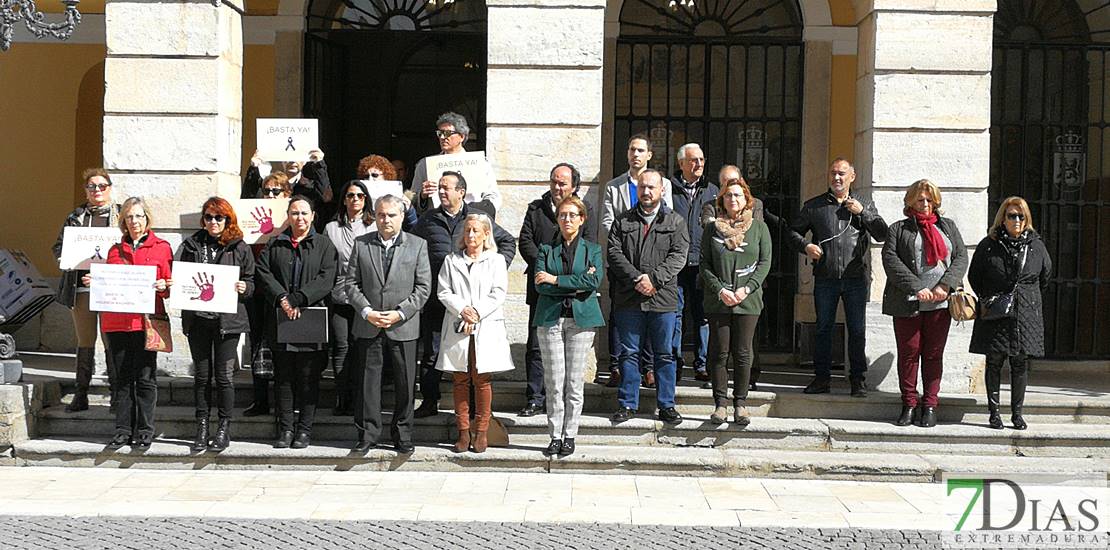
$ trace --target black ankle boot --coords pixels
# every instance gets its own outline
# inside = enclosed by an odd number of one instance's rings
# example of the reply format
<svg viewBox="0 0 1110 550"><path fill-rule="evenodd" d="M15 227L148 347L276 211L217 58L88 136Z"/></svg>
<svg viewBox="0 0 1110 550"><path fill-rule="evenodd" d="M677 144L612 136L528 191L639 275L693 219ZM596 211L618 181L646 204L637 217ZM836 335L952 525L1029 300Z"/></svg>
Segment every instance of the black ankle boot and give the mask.
<svg viewBox="0 0 1110 550"><path fill-rule="evenodd" d="M903 405L900 415L895 423L898 426L907 426L911 424L917 408Z"/></svg>
<svg viewBox="0 0 1110 550"><path fill-rule="evenodd" d="M920 420L918 426L926 428L936 427L936 414L935 407L923 406Z"/></svg>
<svg viewBox="0 0 1110 550"><path fill-rule="evenodd" d="M230 418L220 418L218 424L216 433L211 442L208 449L218 452L225 450L229 446L230 440Z"/></svg>
<svg viewBox="0 0 1110 550"><path fill-rule="evenodd" d="M208 448L209 432L209 418L198 418L196 422L196 435L192 447L192 451L203 452Z"/></svg>

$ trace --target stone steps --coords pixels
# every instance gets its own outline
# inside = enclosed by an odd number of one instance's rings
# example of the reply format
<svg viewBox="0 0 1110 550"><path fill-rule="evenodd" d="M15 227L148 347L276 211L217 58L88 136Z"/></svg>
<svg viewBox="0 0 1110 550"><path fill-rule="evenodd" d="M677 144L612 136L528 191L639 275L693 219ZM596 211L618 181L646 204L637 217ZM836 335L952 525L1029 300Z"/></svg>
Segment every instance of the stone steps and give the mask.
<svg viewBox="0 0 1110 550"><path fill-rule="evenodd" d="M704 416L689 416L680 424L668 425L647 416L641 416L620 424L612 424L606 416L586 414L582 418L577 441L586 445L640 447L699 447L801 451L962 454L969 455L1110 458L1110 425L1054 424L1033 424L1025 431L990 429L983 424L943 424L931 429L895 426L891 423L849 420L759 417L743 428L728 424L714 425ZM57 407L43 410L38 420L38 433L45 437L79 438L99 436L106 441L114 431L114 418L107 407L98 405L80 413L68 413ZM523 418L510 414L496 413L515 443L541 448L548 442L546 416ZM173 439L191 440L196 429L193 408L169 406L157 408L155 426L161 436ZM445 413L416 421L414 439L417 444L436 444L453 441L457 434L452 414ZM325 412L316 416L314 438L330 441L354 441L356 434L352 418L331 416ZM232 427L233 438L267 441L275 437L274 419L269 416L234 419Z"/></svg>
<svg viewBox="0 0 1110 550"><path fill-rule="evenodd" d="M965 472L972 468L983 475L1023 472L1055 473L1074 476L1096 474L1105 475L1110 466L1108 459L969 456L953 454L906 454L788 451L760 449L643 447L579 445L574 456L546 458L536 449L515 444L508 448L490 448L484 453L452 453L445 444L418 447L412 455L402 456L388 449L375 449L364 455L351 453L348 442L315 442L307 450L274 449L266 442L235 441L222 453L191 453L187 440L157 439L149 450L140 453L128 447L108 451L101 440L45 438L20 442L0 459L0 464L19 466L55 466L166 469L281 470L484 471L660 475L864 480L898 482L933 482L947 472Z"/></svg>

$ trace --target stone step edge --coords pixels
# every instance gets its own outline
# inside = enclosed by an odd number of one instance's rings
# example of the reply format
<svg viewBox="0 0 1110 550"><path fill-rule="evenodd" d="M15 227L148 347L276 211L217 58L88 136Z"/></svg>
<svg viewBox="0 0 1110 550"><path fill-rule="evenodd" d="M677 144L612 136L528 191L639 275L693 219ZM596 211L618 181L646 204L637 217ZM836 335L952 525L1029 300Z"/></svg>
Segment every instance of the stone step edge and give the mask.
<svg viewBox="0 0 1110 550"><path fill-rule="evenodd" d="M129 447L107 451L102 442L40 438L16 443L0 463L12 466L52 466L179 469L272 470L280 469L410 471L500 471L609 474L647 474L693 476L863 480L901 482L938 482L945 473L997 474L1038 472L1077 475L1108 475L1110 459L997 457L915 454L892 455L888 454L695 448L682 449L580 445L570 457L544 457L538 448L490 448L484 453L454 453L445 445L430 446L418 445L414 453L405 457L389 449L375 449L364 455L352 453L348 442L316 442L304 450L276 449L264 442L235 441L223 453L191 453L185 440L158 440L145 452L132 451Z"/></svg>

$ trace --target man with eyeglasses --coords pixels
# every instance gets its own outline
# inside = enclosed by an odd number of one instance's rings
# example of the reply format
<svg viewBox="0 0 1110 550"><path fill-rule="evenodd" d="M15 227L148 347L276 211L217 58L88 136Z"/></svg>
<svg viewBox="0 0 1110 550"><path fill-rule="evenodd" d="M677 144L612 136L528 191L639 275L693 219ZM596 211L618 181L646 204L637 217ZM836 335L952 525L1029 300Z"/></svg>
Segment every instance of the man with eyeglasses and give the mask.
<svg viewBox="0 0 1110 550"><path fill-rule="evenodd" d="M687 143L678 148L676 158L680 171L672 180L672 193L674 209L687 223L690 245L686 265L679 274L678 313L672 345L676 363L676 380L681 380L681 374L684 363L682 348L684 325L694 336L695 346L694 365L696 381L709 382L706 358L708 347L709 326L703 310L703 294L699 279L700 247L703 226L699 222L703 210L707 204L713 204L720 189L705 174L706 157L701 147L698 143Z"/></svg>
<svg viewBox="0 0 1110 550"><path fill-rule="evenodd" d="M468 167L459 171L472 182L467 191L464 202L469 203L481 203L480 209L494 218L497 210L501 209L501 198L493 171L488 161L484 160L478 165L472 168ZM441 155L466 153L463 146L469 137L470 131L466 118L458 113L448 112L439 116L436 122L435 135L438 141ZM420 213L439 206L438 197L438 182L429 180L427 168L427 158L420 160L415 167L411 189L414 205ZM479 181L489 182L480 187L472 184Z"/></svg>
<svg viewBox="0 0 1110 550"><path fill-rule="evenodd" d="M432 287L423 311L420 330L421 362L420 390L423 400L414 413L415 418L429 417L438 413L438 402L441 396L439 386L442 372L435 368L438 357L442 322L446 310L437 297L438 275L446 257L457 249L464 227L464 221L469 213L490 213L482 210L482 203L467 204L463 199L467 194L467 181L461 173L448 171L439 180L438 188L439 206L425 212L420 218L412 232L426 241L432 277ZM507 265L511 264L516 254L516 239L502 227L493 223L493 237L499 253L504 257Z"/></svg>
<svg viewBox="0 0 1110 550"><path fill-rule="evenodd" d="M317 231L322 232L326 224L333 216L336 211L334 197L339 194L332 186L322 150L314 149L309 152L308 162L295 161L270 163L272 169L284 172L288 178L288 183L291 188L291 195L302 195L312 199L317 214L315 225ZM262 184L261 166L265 162L255 150L241 187L240 199L251 199L257 197Z"/></svg>
<svg viewBox="0 0 1110 550"><path fill-rule="evenodd" d="M790 226L788 237L789 244L813 262L814 287L813 294L816 317L816 329L813 357L815 378L803 391L808 394L830 393L832 337L839 302L843 300L848 337L849 375L852 396L862 398L868 396L864 377L867 367L865 348L865 322L870 283L870 240L886 241L888 227L872 203L850 189L856 178L854 167L846 159L838 157L831 163L828 173L828 191L805 202ZM803 236L810 232L813 240L808 243Z"/></svg>
<svg viewBox="0 0 1110 550"><path fill-rule="evenodd" d="M556 214L559 204L567 197L578 194L581 179L579 171L572 164L560 163L552 168L549 175L549 190L528 205L519 235L518 245L521 255L527 264L526 278L527 282L526 302L529 306L528 334L525 356L527 379L526 393L527 403L518 416L530 417L545 411L544 368L535 328L533 324L538 296L534 280L534 269L541 245L554 243L560 235L560 231ZM587 218L581 233L591 240L596 239L597 223L591 204L587 203Z"/></svg>

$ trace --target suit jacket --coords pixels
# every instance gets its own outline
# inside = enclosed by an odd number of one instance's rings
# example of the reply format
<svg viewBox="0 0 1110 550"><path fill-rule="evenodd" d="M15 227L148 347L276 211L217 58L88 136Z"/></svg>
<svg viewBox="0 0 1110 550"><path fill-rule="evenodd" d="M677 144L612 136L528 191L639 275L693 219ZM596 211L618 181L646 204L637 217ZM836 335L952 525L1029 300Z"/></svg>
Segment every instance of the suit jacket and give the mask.
<svg viewBox="0 0 1110 550"><path fill-rule="evenodd" d="M426 241L412 234L401 232L398 236L388 274L384 274L382 258L385 250L377 233L370 233L356 238L348 263L339 284L345 290L348 304L352 306L359 318L352 324L352 333L358 338L376 338L382 329L368 322L360 314L367 306L376 311L400 311L405 320L385 330L387 336L393 341L411 341L419 337L420 312L431 291L431 274Z"/></svg>
<svg viewBox="0 0 1110 550"><path fill-rule="evenodd" d="M579 328L591 328L604 326L604 320L596 294L604 275L603 255L601 246L580 236L574 252L573 265L568 269L561 260L562 236L560 235L549 244L541 245L535 269L557 276L555 285L545 283L536 286L539 295L533 325L537 327L552 327L562 315L564 300L569 299L574 320ZM594 273L587 273L592 266Z"/></svg>

